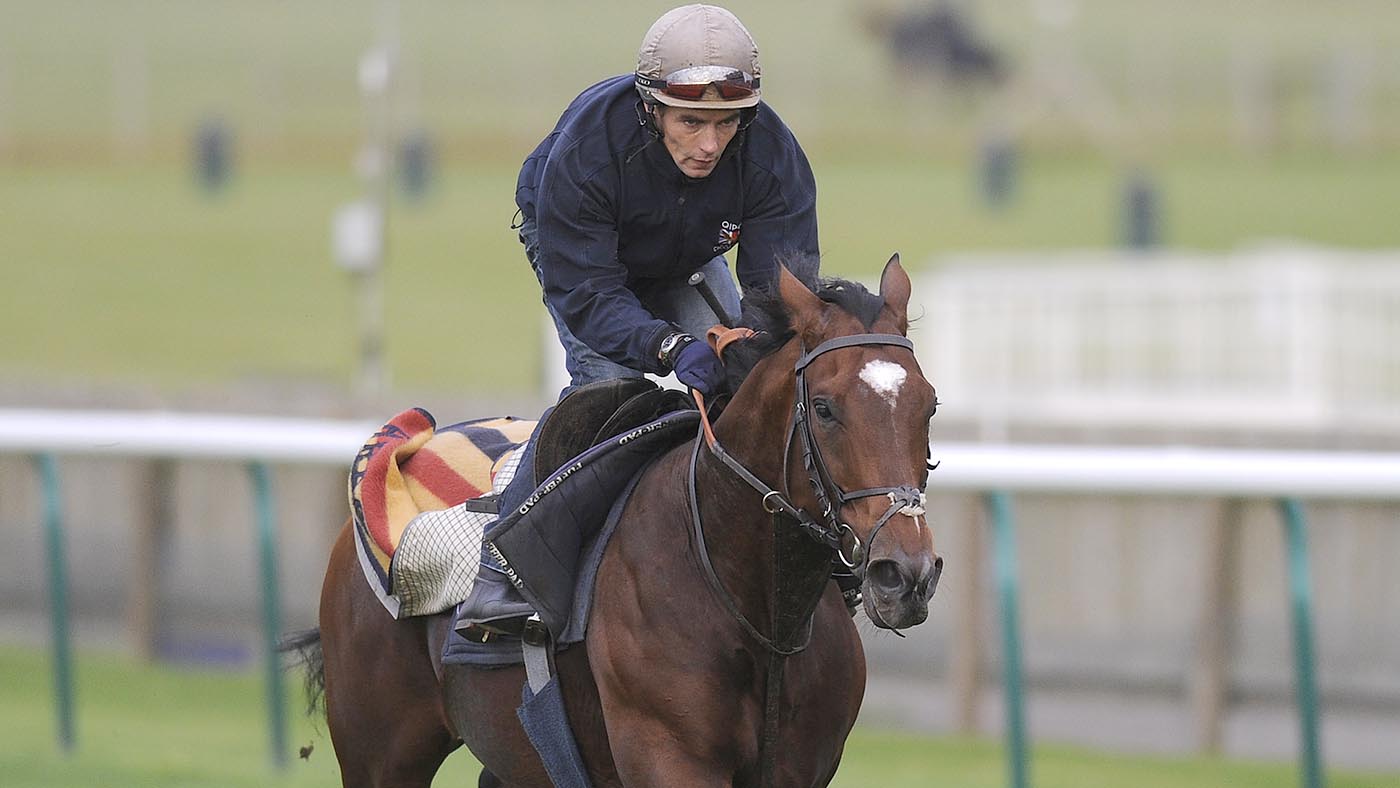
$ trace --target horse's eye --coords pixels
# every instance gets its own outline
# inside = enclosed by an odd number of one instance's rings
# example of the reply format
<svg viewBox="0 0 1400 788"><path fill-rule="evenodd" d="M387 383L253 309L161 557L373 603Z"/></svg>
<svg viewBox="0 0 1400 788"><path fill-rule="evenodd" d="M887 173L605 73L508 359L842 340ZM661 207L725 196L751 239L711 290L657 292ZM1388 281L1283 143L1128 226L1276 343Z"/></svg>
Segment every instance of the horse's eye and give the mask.
<svg viewBox="0 0 1400 788"><path fill-rule="evenodd" d="M834 419L834 414L830 405L826 400L818 399L813 402L812 410L818 417L824 421L830 421Z"/></svg>

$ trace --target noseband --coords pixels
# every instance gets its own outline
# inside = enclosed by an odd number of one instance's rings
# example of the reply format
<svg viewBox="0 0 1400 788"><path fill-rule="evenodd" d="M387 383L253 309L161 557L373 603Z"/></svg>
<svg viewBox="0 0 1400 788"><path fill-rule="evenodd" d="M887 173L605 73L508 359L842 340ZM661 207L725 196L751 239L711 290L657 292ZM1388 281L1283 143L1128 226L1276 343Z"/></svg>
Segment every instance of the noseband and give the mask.
<svg viewBox="0 0 1400 788"><path fill-rule="evenodd" d="M884 495L890 498L891 504L877 521L868 539L872 547L877 534L895 514L905 514L912 517L923 514L924 493L909 485L869 488L846 492L832 478L811 429L809 395L805 375L806 367L821 354L844 347L876 345L893 345L913 350L912 342L905 337L888 334L860 334L827 340L799 359L796 365L796 398L792 423L785 446L784 458L788 457L794 433L801 437L803 460L809 482L821 510L821 534L813 534L820 541L830 544L828 535L834 535L836 542L834 548L840 561L860 578L864 578L869 556L852 528L840 519L840 511L847 503L864 498ZM841 547L841 538L848 534L854 543L849 561ZM835 493L835 506L828 496L828 489ZM787 468L784 464L784 488L787 489Z"/></svg>
<svg viewBox="0 0 1400 788"><path fill-rule="evenodd" d="M923 514L924 493L909 485L875 487L846 492L832 478L811 428L809 396L805 373L812 361L828 352L846 347L890 345L912 350L914 345L907 337L891 334L858 334L827 340L801 355L795 366L796 390L793 415L784 446L784 472L781 491L769 487L728 453L715 438L700 393L694 392L701 414L702 441L725 466L762 496L762 507L776 518L786 517L811 539L833 550L843 565L864 579L870 552L860 541L851 527L840 519L841 508L851 501L882 495L889 496L891 503L870 532L869 545L892 517L899 513L915 517ZM709 560L700 520L695 485L699 445L698 441L690 467L689 488L694 533L707 576L722 601L749 634L776 653L788 654L800 652L807 643L794 647L777 644L757 630L739 611L737 605L718 579ZM787 462L795 435L801 441L803 465L821 511L817 518L790 503ZM842 548L846 535L854 541L849 560Z"/></svg>

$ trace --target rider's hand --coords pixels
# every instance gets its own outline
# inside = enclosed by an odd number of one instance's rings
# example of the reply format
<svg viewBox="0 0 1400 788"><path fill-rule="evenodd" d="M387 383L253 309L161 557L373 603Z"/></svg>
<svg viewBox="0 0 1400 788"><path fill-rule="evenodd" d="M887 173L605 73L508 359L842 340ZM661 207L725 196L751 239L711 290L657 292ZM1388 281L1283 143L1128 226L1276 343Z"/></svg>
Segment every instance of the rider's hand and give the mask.
<svg viewBox="0 0 1400 788"><path fill-rule="evenodd" d="M675 375L680 382L698 391L705 396L719 393L726 388L725 373L719 359L705 341L693 341L680 350L676 358L674 369Z"/></svg>

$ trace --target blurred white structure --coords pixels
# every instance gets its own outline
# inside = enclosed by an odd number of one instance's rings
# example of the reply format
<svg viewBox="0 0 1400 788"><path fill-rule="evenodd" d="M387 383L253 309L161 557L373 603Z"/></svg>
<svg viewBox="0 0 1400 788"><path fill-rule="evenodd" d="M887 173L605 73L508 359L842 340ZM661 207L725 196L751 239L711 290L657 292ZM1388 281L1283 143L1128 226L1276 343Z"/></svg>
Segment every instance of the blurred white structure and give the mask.
<svg viewBox="0 0 1400 788"><path fill-rule="evenodd" d="M570 376L566 367L565 354L552 319L547 311L543 311L541 334L542 351L540 396L546 407L552 406L557 400L561 391L570 384ZM648 374L648 378L662 387L682 391L686 388L676 380L674 373L663 376ZM530 414L529 419L539 414Z"/></svg>
<svg viewBox="0 0 1400 788"><path fill-rule="evenodd" d="M1261 248L1223 256L1174 252L1148 255L1114 252L960 255L939 260L918 279L915 302L927 310L912 332L924 367L938 387L946 415L977 424L987 438L996 438L1010 424L1106 427L1163 427L1400 433L1400 252L1347 252L1307 248Z"/></svg>

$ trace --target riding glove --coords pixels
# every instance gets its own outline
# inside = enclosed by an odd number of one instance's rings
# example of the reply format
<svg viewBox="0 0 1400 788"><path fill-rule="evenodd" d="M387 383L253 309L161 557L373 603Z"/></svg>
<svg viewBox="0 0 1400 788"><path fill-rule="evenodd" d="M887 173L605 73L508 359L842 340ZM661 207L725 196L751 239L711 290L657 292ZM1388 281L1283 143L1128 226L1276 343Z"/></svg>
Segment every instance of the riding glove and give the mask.
<svg viewBox="0 0 1400 788"><path fill-rule="evenodd" d="M698 391L705 396L710 396L726 389L725 373L718 357L704 341L693 341L681 349L677 355L674 367L675 375L680 382Z"/></svg>

